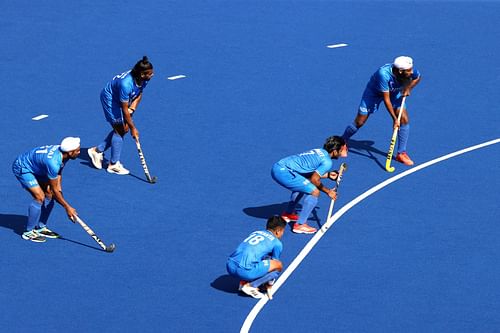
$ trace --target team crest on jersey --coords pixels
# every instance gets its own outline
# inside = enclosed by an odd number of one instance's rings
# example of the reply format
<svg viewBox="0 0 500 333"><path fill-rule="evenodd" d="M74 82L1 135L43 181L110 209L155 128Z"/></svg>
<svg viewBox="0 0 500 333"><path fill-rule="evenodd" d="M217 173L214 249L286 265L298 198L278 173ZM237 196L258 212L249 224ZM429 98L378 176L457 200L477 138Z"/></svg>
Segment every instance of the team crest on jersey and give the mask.
<svg viewBox="0 0 500 333"><path fill-rule="evenodd" d="M389 84L389 88L390 92L393 92L399 89L395 87L395 82L391 80L388 84Z"/></svg>

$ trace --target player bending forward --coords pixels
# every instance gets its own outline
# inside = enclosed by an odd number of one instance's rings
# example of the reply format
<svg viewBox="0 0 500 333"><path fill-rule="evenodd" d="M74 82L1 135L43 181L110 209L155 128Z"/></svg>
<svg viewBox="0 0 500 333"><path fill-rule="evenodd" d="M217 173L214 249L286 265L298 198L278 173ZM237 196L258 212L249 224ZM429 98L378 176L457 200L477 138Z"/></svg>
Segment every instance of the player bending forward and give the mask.
<svg viewBox="0 0 500 333"><path fill-rule="evenodd" d="M348 141L366 122L370 115L375 113L378 109L382 101L393 120L393 128L399 128L398 137L398 145L396 159L397 161L410 166L414 164L406 152L410 129L409 119L406 106L401 110L402 100L404 96L409 96L412 90L421 80L421 76L419 71L413 67L413 58L405 56L399 56L394 60L393 64L387 64L379 68L371 77L366 87L361 100L356 117L353 123L347 126L343 135L344 140ZM398 118L399 112L402 112L401 119L398 123Z"/></svg>
<svg viewBox="0 0 500 333"><path fill-rule="evenodd" d="M330 136L326 141L322 149L320 148L310 150L299 154L286 157L275 163L272 168L271 174L273 179L282 186L292 191L290 200L287 209L282 213L282 217L287 221L296 221L292 230L295 233L312 234L318 230L310 226L306 223L310 215L317 203L321 191L328 195L332 200L337 199L336 190L325 187L321 182L321 178L329 178L335 181L339 173L331 171L333 163L332 159L336 159L345 154L346 146L345 142L340 136ZM298 216L294 210L302 197L304 197L302 210Z"/></svg>
<svg viewBox="0 0 500 333"><path fill-rule="evenodd" d="M229 257L226 264L226 268L229 274L243 281L240 284L240 290L246 294L255 298L262 298L263 295L258 288L263 285L266 287L268 297L271 298L270 290L272 285L284 267L279 259L283 248L282 242L280 240L284 233L286 223L284 219L279 216L272 216L267 221L266 230L252 232L237 248Z"/></svg>
<svg viewBox="0 0 500 333"><path fill-rule="evenodd" d="M106 121L112 126L112 129L101 144L95 147L88 149L88 154L95 168L102 169L103 156L105 151L111 148L111 155L110 162L107 168L107 172L122 175L126 175L130 173L120 162L121 154L125 135L129 130L133 138L139 140L139 133L132 119L132 115L135 111L142 99L143 91L154 74L153 66L145 55L141 60L138 61L132 69L116 76L105 86L101 93L100 98Z"/></svg>
<svg viewBox="0 0 500 333"><path fill-rule="evenodd" d="M21 184L31 195L33 199L29 205L28 214L28 219L26 230L22 235L23 239L35 242L45 242L46 238L58 238L59 234L48 229L46 225L50 214L54 205L54 199L66 210L66 214L72 220L77 213L75 209L65 200L62 194L62 172L66 162L77 158L80 153L80 138L74 137L68 137L63 139L60 145L50 145L38 147L18 156L12 166L13 173Z"/></svg>

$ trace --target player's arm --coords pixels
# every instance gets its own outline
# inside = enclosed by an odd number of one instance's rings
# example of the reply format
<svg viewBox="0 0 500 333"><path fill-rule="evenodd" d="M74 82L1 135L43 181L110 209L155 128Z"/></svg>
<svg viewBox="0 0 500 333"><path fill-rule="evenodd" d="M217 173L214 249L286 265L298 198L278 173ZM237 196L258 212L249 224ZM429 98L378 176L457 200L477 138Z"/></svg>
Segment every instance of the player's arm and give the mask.
<svg viewBox="0 0 500 333"><path fill-rule="evenodd" d="M121 102L122 113L124 118L125 123L127 124L130 129L130 130L132 137L137 138L139 137L139 133L132 119L130 112L128 111L129 107L128 101L124 102Z"/></svg>
<svg viewBox="0 0 500 333"><path fill-rule="evenodd" d="M271 254L270 266L269 271L280 271L280 273L283 269L283 265L281 261L280 262L280 257L282 250L282 243L277 243L279 244L275 244L273 250Z"/></svg>
<svg viewBox="0 0 500 333"><path fill-rule="evenodd" d="M397 116L391 102L390 95L389 91L384 91L383 93L382 91L384 104L386 108L393 120L393 127L395 128L399 127L400 124L398 123Z"/></svg>
<svg viewBox="0 0 500 333"><path fill-rule="evenodd" d="M338 176L338 171L334 170L336 171L331 171L326 173L319 178L325 179L323 178L328 178L334 181L336 181L336 180Z"/></svg>
<svg viewBox="0 0 500 333"><path fill-rule="evenodd" d="M129 113L132 114L135 112L138 106L142 99L142 92L141 92L136 99L133 100L128 107Z"/></svg>
<svg viewBox="0 0 500 333"><path fill-rule="evenodd" d="M324 186L321 181L321 176L317 172L313 172L313 173L310 180L318 189L326 194L331 198L334 200L336 199L336 192L334 189L330 189Z"/></svg>
<svg viewBox="0 0 500 333"><path fill-rule="evenodd" d="M62 190L61 181L62 176L60 174L58 177L53 179L49 179L49 186L50 186L53 198L65 209L67 214L70 219L74 219L72 218L77 215L77 213L75 209L71 206L69 204L64 198L62 194Z"/></svg>
<svg viewBox="0 0 500 333"><path fill-rule="evenodd" d="M411 91L421 80L421 75L417 75L419 76L415 79L411 80L410 84L406 87L404 88L403 93L402 91L403 96L409 96L411 92Z"/></svg>

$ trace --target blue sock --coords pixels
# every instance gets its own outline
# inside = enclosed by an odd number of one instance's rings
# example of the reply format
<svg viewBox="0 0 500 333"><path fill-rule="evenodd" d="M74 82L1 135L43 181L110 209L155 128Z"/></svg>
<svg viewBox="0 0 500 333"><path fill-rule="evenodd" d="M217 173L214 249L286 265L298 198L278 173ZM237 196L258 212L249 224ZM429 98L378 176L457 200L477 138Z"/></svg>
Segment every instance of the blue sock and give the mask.
<svg viewBox="0 0 500 333"><path fill-rule="evenodd" d="M345 130L342 136L343 139L347 141L351 137L358 131L358 129L353 122L352 124L348 125Z"/></svg>
<svg viewBox="0 0 500 333"><path fill-rule="evenodd" d="M103 152L107 150L111 145L112 141L112 137L115 132L113 129L106 137L102 143L101 143L96 147L98 152Z"/></svg>
<svg viewBox="0 0 500 333"><path fill-rule="evenodd" d="M277 279L279 275L279 272L277 271L273 271L268 273L262 277L251 282L250 285L252 287L257 288L261 285L270 281L273 280Z"/></svg>
<svg viewBox="0 0 500 333"><path fill-rule="evenodd" d="M120 158L124 140L122 136L115 132L114 132L112 137L111 144L111 164L115 164L116 162L120 161Z"/></svg>
<svg viewBox="0 0 500 333"><path fill-rule="evenodd" d="M40 203L35 200L34 200L30 203L28 211L28 220L26 228L27 231L33 230L38 223L40 218L41 212L41 203Z"/></svg>
<svg viewBox="0 0 500 333"><path fill-rule="evenodd" d="M49 216L54 206L55 201L56 200L52 199L45 198L44 204L41 207L41 213L38 225L39 228L42 228L46 226Z"/></svg>
<svg viewBox="0 0 500 333"><path fill-rule="evenodd" d="M306 223L308 218L313 210L315 208L319 198L310 194L307 194L304 200L302 210L299 215L299 218L297 222L298 224L302 224Z"/></svg>
<svg viewBox="0 0 500 333"><path fill-rule="evenodd" d="M405 125L401 125L398 134L398 147L397 152L400 153L405 152L407 148L407 143L409 135L410 130L410 126L411 125L407 124Z"/></svg>
<svg viewBox="0 0 500 333"><path fill-rule="evenodd" d="M297 204L301 199L303 197L304 193L300 192L294 192L296 191L292 192L290 200L286 209L285 212L290 214L295 212L295 209Z"/></svg>

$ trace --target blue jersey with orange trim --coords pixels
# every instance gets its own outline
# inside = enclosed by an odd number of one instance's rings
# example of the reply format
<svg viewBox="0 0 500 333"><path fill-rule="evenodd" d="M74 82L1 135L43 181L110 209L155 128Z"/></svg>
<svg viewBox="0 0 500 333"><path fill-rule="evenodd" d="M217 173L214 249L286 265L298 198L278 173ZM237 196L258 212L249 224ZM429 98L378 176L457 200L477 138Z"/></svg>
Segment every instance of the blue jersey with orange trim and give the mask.
<svg viewBox="0 0 500 333"><path fill-rule="evenodd" d="M316 172L321 176L330 171L333 165L333 163L327 151L321 148L320 148L307 151L300 154L292 155L284 158L279 161L278 164L291 170L302 174L306 174Z"/></svg>
<svg viewBox="0 0 500 333"><path fill-rule="evenodd" d="M380 96L384 92L390 92L390 94L398 94L401 90L402 85L396 78L392 71L392 64L386 64L378 69L371 77L369 81L366 86L365 93L374 96ZM413 73L410 80L415 80L421 76L418 70L414 68Z"/></svg>
<svg viewBox="0 0 500 333"><path fill-rule="evenodd" d="M269 258L274 259L279 259L282 252L283 246L280 240L267 230L257 231L250 234L237 248L230 256L229 259L237 263L240 267L248 269L253 268L255 264L260 262L265 259Z"/></svg>
<svg viewBox="0 0 500 333"><path fill-rule="evenodd" d="M48 145L35 148L18 156L17 159L20 163L22 169L22 173L31 173L38 176L48 177L50 179L56 179L64 166L62 159L62 153L59 149L60 145Z"/></svg>
<svg viewBox="0 0 500 333"><path fill-rule="evenodd" d="M131 103L141 94L143 90L147 85L149 81L144 81L141 86L137 86L135 83L130 70L123 73L115 76L112 80L107 83L103 90L104 95L107 99L112 101L113 105L120 106L122 102L126 102Z"/></svg>

